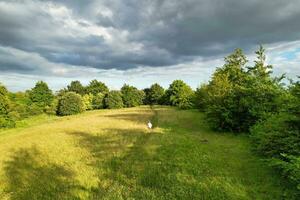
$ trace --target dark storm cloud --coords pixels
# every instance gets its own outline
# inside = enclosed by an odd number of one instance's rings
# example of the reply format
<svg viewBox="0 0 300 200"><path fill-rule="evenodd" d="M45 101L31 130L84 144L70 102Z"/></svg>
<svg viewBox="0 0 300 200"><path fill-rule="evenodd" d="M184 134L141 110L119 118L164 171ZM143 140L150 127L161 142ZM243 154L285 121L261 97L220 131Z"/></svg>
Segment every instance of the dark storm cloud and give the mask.
<svg viewBox="0 0 300 200"><path fill-rule="evenodd" d="M123 69L134 68L138 66L168 66L191 61L198 57L209 58L226 54L238 46L249 52L260 43L265 44L300 40L300 28L299 24L300 14L300 1L296 0L285 1L279 0L251 0L245 1L231 0L129 0L75 1L71 0L59 1L24 1L0 1L0 44L3 48L8 47L39 55L50 62L61 63L68 65L87 66L102 69L108 69L112 68ZM0 70L24 71L31 68L3 59L0 64Z"/></svg>

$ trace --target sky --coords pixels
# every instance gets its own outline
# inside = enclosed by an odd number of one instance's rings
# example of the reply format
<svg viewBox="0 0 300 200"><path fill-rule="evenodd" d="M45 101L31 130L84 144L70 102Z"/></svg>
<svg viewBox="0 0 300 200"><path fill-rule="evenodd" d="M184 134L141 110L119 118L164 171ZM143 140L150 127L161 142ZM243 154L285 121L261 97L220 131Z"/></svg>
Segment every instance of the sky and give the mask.
<svg viewBox="0 0 300 200"><path fill-rule="evenodd" d="M0 0L0 82L13 91L21 91L32 88L36 81L42 80L47 82L52 90L57 90L64 87L73 80L79 80L84 84L88 84L90 80L97 79L105 83L112 89L119 89L125 82L141 89L147 87L156 82L167 88L174 79L182 79L194 88L208 81L216 68L223 65L224 57L229 54L236 48L242 48L248 59L250 65L255 58L254 53L261 43L267 49L267 63L274 65L274 77L286 72L288 77L293 78L300 74L300 0L249 0L245 1L237 0L111 0L55 0L51 1L41 0Z"/></svg>

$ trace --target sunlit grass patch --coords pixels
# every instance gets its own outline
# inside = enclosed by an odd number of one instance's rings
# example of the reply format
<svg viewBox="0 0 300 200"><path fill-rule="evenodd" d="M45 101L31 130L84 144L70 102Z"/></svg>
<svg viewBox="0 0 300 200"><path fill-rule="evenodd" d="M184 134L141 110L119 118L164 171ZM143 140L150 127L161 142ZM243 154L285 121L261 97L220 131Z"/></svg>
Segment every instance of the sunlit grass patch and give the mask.
<svg viewBox="0 0 300 200"><path fill-rule="evenodd" d="M0 199L165 199L281 199L282 190L279 179L273 175L271 170L263 165L261 161L251 153L247 137L216 133L209 129L202 114L194 110L184 111L167 107L154 107L154 109L145 106L137 108L93 111L73 116L33 119L33 124L14 129L2 131L0 139ZM149 119L155 123L155 128L150 130L145 126Z"/></svg>

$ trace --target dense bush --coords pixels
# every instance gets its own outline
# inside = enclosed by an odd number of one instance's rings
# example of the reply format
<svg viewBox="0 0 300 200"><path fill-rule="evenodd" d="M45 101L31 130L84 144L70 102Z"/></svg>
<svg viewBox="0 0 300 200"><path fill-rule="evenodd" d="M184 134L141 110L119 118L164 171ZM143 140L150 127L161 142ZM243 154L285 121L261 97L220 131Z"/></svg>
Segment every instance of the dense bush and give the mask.
<svg viewBox="0 0 300 200"><path fill-rule="evenodd" d="M107 94L106 95L104 99L104 104L105 108L111 109L122 108L124 106L123 103L122 96L121 92L117 91L111 91Z"/></svg>
<svg viewBox="0 0 300 200"><path fill-rule="evenodd" d="M0 84L0 128L9 127L13 127L15 126L15 122L13 118L10 114L10 106L8 96L8 92L5 87Z"/></svg>
<svg viewBox="0 0 300 200"><path fill-rule="evenodd" d="M51 105L45 107L44 112L49 115L55 115L57 112L58 100L56 97L53 102L52 101Z"/></svg>
<svg viewBox="0 0 300 200"><path fill-rule="evenodd" d="M195 108L199 109L199 110L203 111L205 110L206 102L207 98L208 100L208 93L207 86L206 84L202 84L201 86L196 89L193 101L195 106Z"/></svg>
<svg viewBox="0 0 300 200"><path fill-rule="evenodd" d="M262 121L251 128L251 133L253 140L254 145L256 152L266 157L271 165L279 169L283 178L287 178L295 187L293 189L297 191L293 193L295 199L300 197L300 83L298 82L293 84L289 90L290 93L283 98L283 101L286 105L281 109L279 114L275 114L270 117L266 120Z"/></svg>
<svg viewBox="0 0 300 200"><path fill-rule="evenodd" d="M92 101L93 109L100 109L104 108L104 99L105 95L103 93L99 93L95 95L94 94Z"/></svg>
<svg viewBox="0 0 300 200"><path fill-rule="evenodd" d="M144 95L145 95L143 91L141 91L136 88L135 87L124 84L122 88L121 89L123 103L125 107L133 107L138 106L143 104Z"/></svg>
<svg viewBox="0 0 300 200"><path fill-rule="evenodd" d="M84 110L92 110L93 108L93 101L94 95L90 93L91 94L87 94L83 95L82 99L83 101L84 106Z"/></svg>
<svg viewBox="0 0 300 200"><path fill-rule="evenodd" d="M30 116L29 105L32 103L29 97L29 92L19 92L15 93L9 93L9 98L11 103L10 106L11 110L18 113L19 119L23 119Z"/></svg>
<svg viewBox="0 0 300 200"><path fill-rule="evenodd" d="M262 122L257 124L251 128L251 131L256 150L263 155L269 157L281 157L281 153L292 155L300 155L300 131L299 127L295 123L297 120L300 124L300 120L297 117L287 113L281 113L272 116L268 119Z"/></svg>
<svg viewBox="0 0 300 200"><path fill-rule="evenodd" d="M46 108L45 106L45 108L40 106L39 104L35 103L31 103L31 104L27 106L27 112L28 116L39 115L43 113Z"/></svg>
<svg viewBox="0 0 300 200"><path fill-rule="evenodd" d="M184 109L192 108L193 106L194 93L190 86L189 86L181 80L176 80L172 82L172 83L169 87L166 92L165 97L161 97L166 99L163 100L168 102L165 104L168 104L179 107L179 108Z"/></svg>
<svg viewBox="0 0 300 200"><path fill-rule="evenodd" d="M71 115L83 112L84 110L84 105L81 96L73 92L68 92L60 98L58 102L57 114L61 116L70 115Z"/></svg>

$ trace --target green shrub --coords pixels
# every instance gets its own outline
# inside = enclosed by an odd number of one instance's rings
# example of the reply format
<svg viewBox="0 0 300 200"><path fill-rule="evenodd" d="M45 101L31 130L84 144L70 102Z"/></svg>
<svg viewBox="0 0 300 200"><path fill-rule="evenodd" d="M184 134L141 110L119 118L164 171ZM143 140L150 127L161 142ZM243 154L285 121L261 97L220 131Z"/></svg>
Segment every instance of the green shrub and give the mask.
<svg viewBox="0 0 300 200"><path fill-rule="evenodd" d="M204 111L205 109L205 107L207 103L206 100L207 102L208 94L207 86L206 84L202 84L201 86L196 89L193 101L194 103L195 108L200 109L198 110Z"/></svg>
<svg viewBox="0 0 300 200"><path fill-rule="evenodd" d="M12 116L11 114L10 116L10 103L8 97L8 92L5 87L0 84L0 128L10 127L14 127L15 126L15 122Z"/></svg>
<svg viewBox="0 0 300 200"><path fill-rule="evenodd" d="M281 113L272 116L268 119L262 122L257 124L251 128L251 136L253 139L256 151L265 156L270 157L281 157L281 152L290 155L300 155L300 130L293 124L298 118L288 113Z"/></svg>
<svg viewBox="0 0 300 200"><path fill-rule="evenodd" d="M264 156L268 159L270 165L279 170L282 177L286 179L291 183L290 190L287 191L288 199L300 199L300 91L300 85L298 81L289 88L290 93L284 96L281 103L285 103L279 114L273 115L266 120L257 124L251 128L251 133L254 145L256 151Z"/></svg>
<svg viewBox="0 0 300 200"><path fill-rule="evenodd" d="M111 109L122 108L124 106L123 103L122 96L121 92L117 91L111 91L105 96L104 101L105 108Z"/></svg>
<svg viewBox="0 0 300 200"><path fill-rule="evenodd" d="M99 93L95 95L94 94L92 102L93 106L93 109L100 109L104 108L104 99L105 95L103 93Z"/></svg>
<svg viewBox="0 0 300 200"><path fill-rule="evenodd" d="M57 112L58 101L56 98L51 104L51 105L45 107L44 112L49 115L55 115Z"/></svg>
<svg viewBox="0 0 300 200"><path fill-rule="evenodd" d="M268 161L270 161L270 165L275 168L278 169L282 176L287 179L290 183L290 186L287 191L285 195L286 197L287 195L287 199L299 199L300 197L300 156L293 156L285 154L281 154L281 158L273 158Z"/></svg>
<svg viewBox="0 0 300 200"><path fill-rule="evenodd" d="M70 115L71 115L83 112L84 110L84 105L82 99L82 97L74 92L68 92L60 98L58 102L57 114L61 116Z"/></svg>
<svg viewBox="0 0 300 200"><path fill-rule="evenodd" d="M83 101L84 106L84 110L92 110L93 108L93 97L94 95L90 93L91 94L87 94L83 95L82 99Z"/></svg>
<svg viewBox="0 0 300 200"><path fill-rule="evenodd" d="M45 108L40 106L39 104L33 103L29 105L28 104L27 111L28 115L31 116L35 115L39 115L43 113Z"/></svg>

